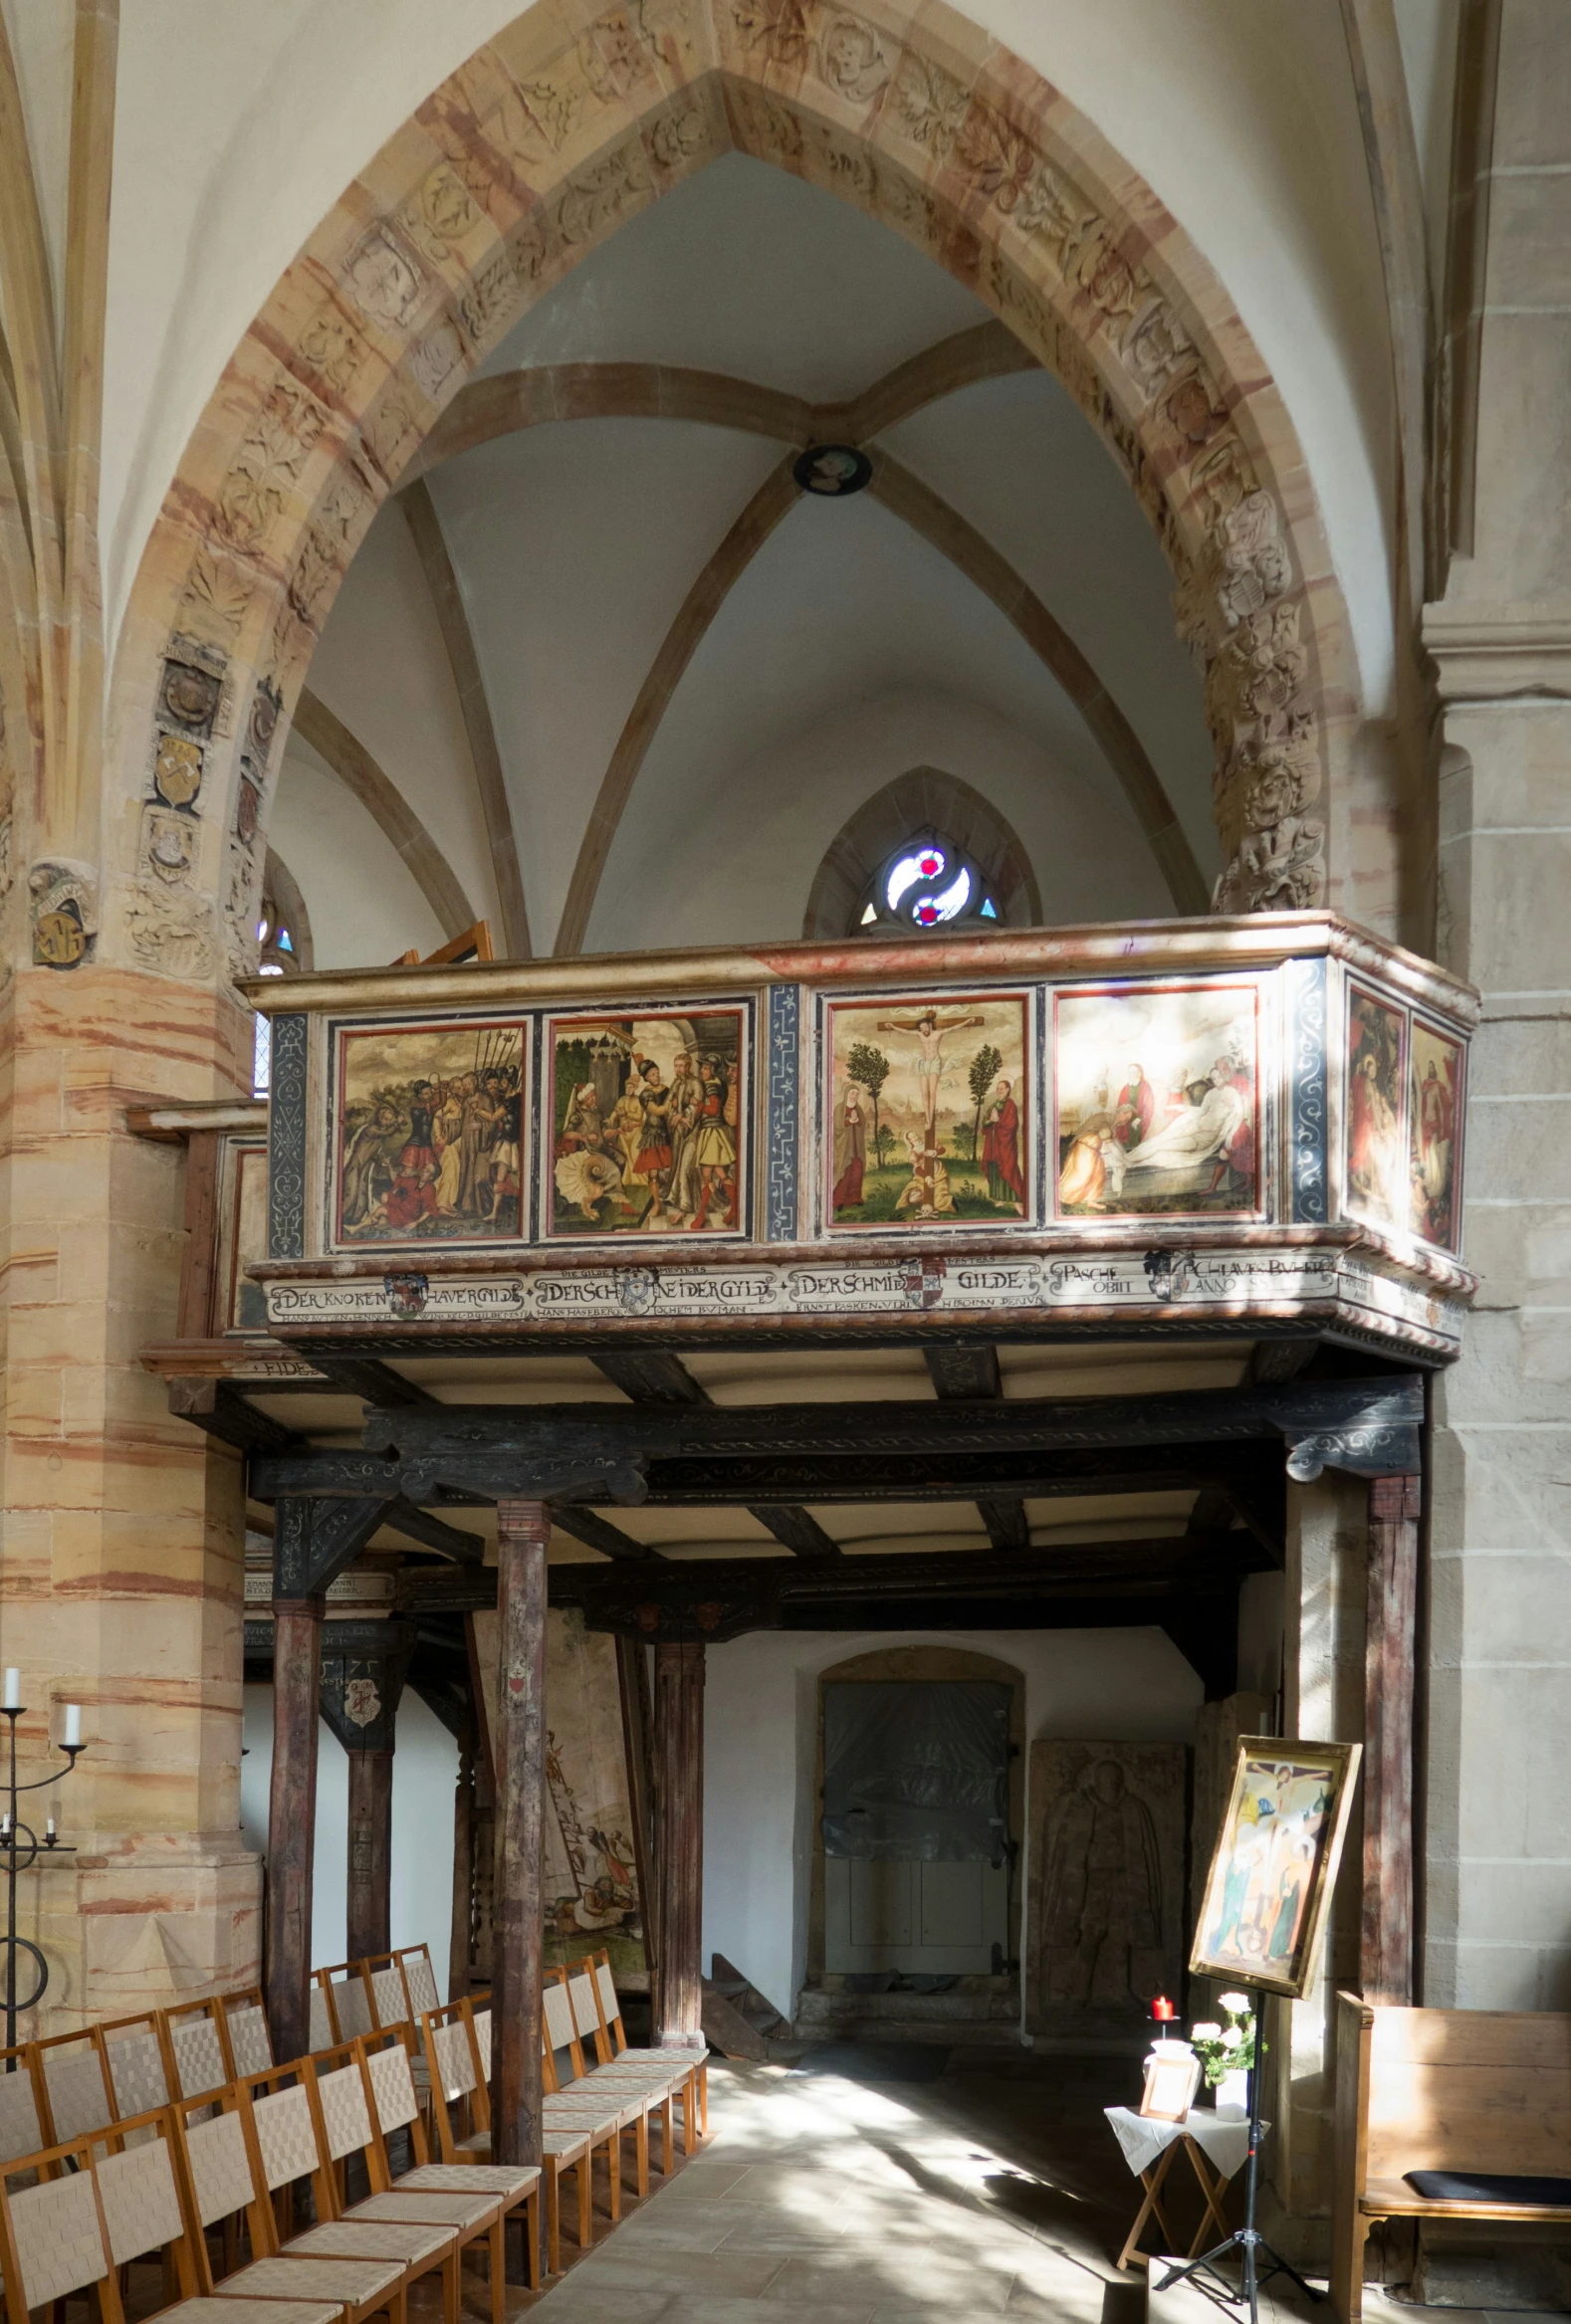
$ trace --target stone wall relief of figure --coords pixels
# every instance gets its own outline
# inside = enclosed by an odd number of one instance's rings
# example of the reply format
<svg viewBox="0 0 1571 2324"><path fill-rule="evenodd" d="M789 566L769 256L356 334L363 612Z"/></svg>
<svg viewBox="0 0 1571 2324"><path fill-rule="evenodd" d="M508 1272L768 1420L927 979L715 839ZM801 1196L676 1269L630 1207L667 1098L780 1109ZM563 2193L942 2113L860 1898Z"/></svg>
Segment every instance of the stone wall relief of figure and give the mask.
<svg viewBox="0 0 1571 2324"><path fill-rule="evenodd" d="M522 1233L522 1166L525 1027L516 1020L339 1032L336 1240L352 1244L512 1239Z"/></svg>
<svg viewBox="0 0 1571 2324"><path fill-rule="evenodd" d="M1450 1251L1459 1249L1458 1195L1463 1116L1464 1055L1460 1045L1415 1015L1412 1020L1409 1086L1409 1139L1411 1227L1417 1235Z"/></svg>
<svg viewBox="0 0 1571 2324"><path fill-rule="evenodd" d="M1155 1993L1176 1991L1182 1970L1184 1814L1187 1751L1183 1745L1039 1740L1032 1745L1029 1772L1030 1870L1027 1906L1026 2010L1029 2024L1036 2030L1088 2012L1142 2013Z"/></svg>
<svg viewBox="0 0 1571 2324"><path fill-rule="evenodd" d="M1400 1231L1406 1225L1409 1205L1403 1129L1407 1050L1407 1014L1351 982L1348 989L1345 1154L1347 1207L1376 1225Z"/></svg>
<svg viewBox="0 0 1571 2324"><path fill-rule="evenodd" d="M1060 1215L1257 1213L1263 1203L1257 992L1253 984L1226 983L1110 988L1055 997L1057 1207Z"/></svg>
<svg viewBox="0 0 1571 2324"><path fill-rule="evenodd" d="M828 1003L825 1044L828 1074L825 1179L828 1224L839 1229L888 1224L961 1224L980 1219L1025 1219L1030 1213L1028 1167L1031 1109L1027 1054L1027 996L1016 992L891 998L882 1002Z"/></svg>
<svg viewBox="0 0 1571 2324"><path fill-rule="evenodd" d="M745 1011L732 1009L551 1019L547 1029L552 1137L545 1210L550 1235L560 1238L611 1233L738 1234L747 1228L748 1097Z"/></svg>

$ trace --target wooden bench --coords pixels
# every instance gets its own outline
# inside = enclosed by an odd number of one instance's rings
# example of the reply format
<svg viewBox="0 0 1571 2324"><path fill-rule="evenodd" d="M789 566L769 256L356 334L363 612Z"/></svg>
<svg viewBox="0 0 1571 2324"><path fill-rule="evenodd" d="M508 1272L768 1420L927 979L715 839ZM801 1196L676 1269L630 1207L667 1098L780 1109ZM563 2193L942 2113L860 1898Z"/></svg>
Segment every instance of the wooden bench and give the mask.
<svg viewBox="0 0 1571 2324"><path fill-rule="evenodd" d="M1365 2243L1372 2225L1388 2218L1522 2220L1571 2225L1571 2207L1427 2200L1405 2183L1406 2172L1427 2171L1571 2178L1571 2014L1453 2010L1370 2005L1355 1995L1338 1995L1331 2300L1337 2324L1357 2324L1362 2308Z"/></svg>

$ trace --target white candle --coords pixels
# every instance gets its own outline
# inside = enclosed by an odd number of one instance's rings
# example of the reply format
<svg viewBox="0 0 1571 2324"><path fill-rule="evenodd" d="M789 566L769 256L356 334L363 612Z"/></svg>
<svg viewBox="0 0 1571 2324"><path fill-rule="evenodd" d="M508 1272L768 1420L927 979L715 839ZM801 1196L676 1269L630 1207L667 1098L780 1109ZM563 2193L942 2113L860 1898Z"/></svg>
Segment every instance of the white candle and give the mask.
<svg viewBox="0 0 1571 2324"><path fill-rule="evenodd" d="M82 1741L81 1726L82 1715L80 1705L69 1703L65 1707L65 1729L63 1741L67 1748L80 1746Z"/></svg>
<svg viewBox="0 0 1571 2324"><path fill-rule="evenodd" d="M7 1667L4 1674L3 1709L20 1709L20 1670L13 1667Z"/></svg>
<svg viewBox="0 0 1571 2324"><path fill-rule="evenodd" d="M47 1821L47 1837L53 1840L56 1836L56 1821L54 1817L50 1816Z"/></svg>

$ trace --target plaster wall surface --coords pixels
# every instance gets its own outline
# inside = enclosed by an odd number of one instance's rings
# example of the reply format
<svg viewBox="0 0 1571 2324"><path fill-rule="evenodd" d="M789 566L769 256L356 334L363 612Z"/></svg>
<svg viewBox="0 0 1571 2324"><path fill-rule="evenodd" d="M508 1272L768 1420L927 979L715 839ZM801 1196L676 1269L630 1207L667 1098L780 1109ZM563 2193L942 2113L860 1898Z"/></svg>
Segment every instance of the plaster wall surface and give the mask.
<svg viewBox="0 0 1571 2324"><path fill-rule="evenodd" d="M271 286L352 176L449 72L519 12L499 0L381 0L372 26L359 0L276 0L268 9L214 8L208 0L167 0L122 15L108 321L102 528L112 646L147 531L208 394ZM1242 10L1225 0L1154 11L1147 0L1108 0L1094 11L1019 0L986 0L970 13L1067 95L1144 176L1220 273L1276 378L1304 443L1360 648L1367 708L1378 714L1388 698L1393 647L1386 556L1390 502L1389 382L1378 253L1339 17L1335 8ZM64 156L41 154L53 177L45 209L58 248L65 210L58 186Z"/></svg>
<svg viewBox="0 0 1571 2324"><path fill-rule="evenodd" d="M818 1677L830 1666L889 1645L933 1645L984 1654L1012 1665L1024 1674L1026 1746L1041 1737L1190 1742L1203 1695L1202 1683L1165 1634L1152 1629L1080 1631L838 1633L764 1631L708 1649L706 1674L703 1958L706 1967L717 1948L788 2018L806 1975L813 1824ZM1022 1852L1017 1878L1022 1898L1029 1869Z"/></svg>
<svg viewBox="0 0 1571 2324"><path fill-rule="evenodd" d="M458 1773L458 1748L421 1698L406 1689L399 1704L393 1765L390 1938L392 1948L427 1943L440 1993L448 1992L455 1793ZM319 1724L319 1760L313 1899L313 1966L335 1965L345 1958L348 1759L326 1723ZM273 1732L272 1687L249 1684L244 1691L244 1747L247 1754L241 1769L241 1818L247 1844L266 1852Z"/></svg>

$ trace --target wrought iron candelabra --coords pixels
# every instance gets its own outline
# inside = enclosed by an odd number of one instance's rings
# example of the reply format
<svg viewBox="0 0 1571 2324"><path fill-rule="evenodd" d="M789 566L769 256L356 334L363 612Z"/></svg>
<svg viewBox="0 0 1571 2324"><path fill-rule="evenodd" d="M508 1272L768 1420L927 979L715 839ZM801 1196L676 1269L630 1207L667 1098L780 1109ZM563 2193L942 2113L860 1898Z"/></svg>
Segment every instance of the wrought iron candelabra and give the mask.
<svg viewBox="0 0 1571 2324"><path fill-rule="evenodd" d="M5 1984L6 2048L15 2048L17 2014L37 2006L47 1989L50 1974L45 1956L37 1945L17 1934L17 1885L19 1877L33 1866L41 1853L68 1853L76 1851L58 1838L54 1816L49 1816L43 1842L17 1813L20 1794L50 1788L72 1773L82 1750L80 1705L66 1704L63 1744L68 1765L30 1785L17 1783L17 1722L27 1709L20 1701L20 1672L13 1668L5 1670L0 1714L9 1723L8 1781L0 1794L9 1803L0 1816L0 1848L3 1852L6 1885ZM26 1954L36 1967L37 1981L31 1994L19 2001L17 1992L19 1956Z"/></svg>

